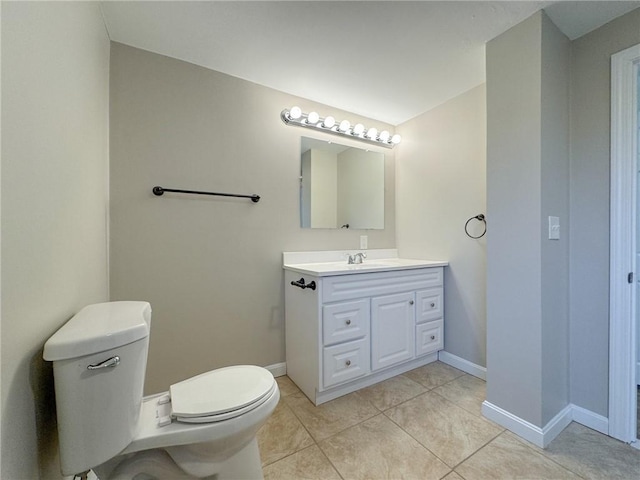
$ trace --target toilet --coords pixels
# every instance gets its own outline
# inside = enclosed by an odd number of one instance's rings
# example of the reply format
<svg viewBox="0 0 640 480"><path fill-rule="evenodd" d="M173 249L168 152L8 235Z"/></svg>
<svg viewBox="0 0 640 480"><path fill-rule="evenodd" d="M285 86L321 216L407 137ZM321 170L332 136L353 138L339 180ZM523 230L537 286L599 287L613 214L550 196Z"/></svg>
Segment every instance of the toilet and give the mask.
<svg viewBox="0 0 640 480"><path fill-rule="evenodd" d="M85 307L57 331L45 344L43 358L53 363L62 475L77 475L93 470L100 480L174 479L213 478L217 480L232 479L263 479L256 434L277 405L280 395L276 380L267 369L250 365L237 365L210 371L171 385L169 391L142 397L149 342L151 308L148 302L125 301L95 304Z"/></svg>

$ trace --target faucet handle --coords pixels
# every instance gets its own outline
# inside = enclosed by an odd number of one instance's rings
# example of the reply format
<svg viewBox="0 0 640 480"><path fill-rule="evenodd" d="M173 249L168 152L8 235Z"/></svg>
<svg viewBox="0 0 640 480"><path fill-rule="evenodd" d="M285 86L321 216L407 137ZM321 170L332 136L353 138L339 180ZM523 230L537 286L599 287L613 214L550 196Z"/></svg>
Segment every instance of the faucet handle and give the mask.
<svg viewBox="0 0 640 480"><path fill-rule="evenodd" d="M354 263L360 264L363 263L363 259L367 257L365 252L358 252L353 256L354 258Z"/></svg>

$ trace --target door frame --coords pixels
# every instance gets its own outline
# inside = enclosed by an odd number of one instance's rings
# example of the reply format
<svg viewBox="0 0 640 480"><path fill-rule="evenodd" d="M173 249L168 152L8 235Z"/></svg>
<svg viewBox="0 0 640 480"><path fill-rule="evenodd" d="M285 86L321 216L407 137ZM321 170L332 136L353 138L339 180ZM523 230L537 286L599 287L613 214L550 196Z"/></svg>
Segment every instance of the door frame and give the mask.
<svg viewBox="0 0 640 480"><path fill-rule="evenodd" d="M638 157L638 69L640 65L640 44L611 56L611 172L610 271L609 390L609 409L608 432L611 436L627 443L636 441L636 323L636 278L630 284L627 277L631 271L637 277L640 273L635 269L636 251L636 238Z"/></svg>

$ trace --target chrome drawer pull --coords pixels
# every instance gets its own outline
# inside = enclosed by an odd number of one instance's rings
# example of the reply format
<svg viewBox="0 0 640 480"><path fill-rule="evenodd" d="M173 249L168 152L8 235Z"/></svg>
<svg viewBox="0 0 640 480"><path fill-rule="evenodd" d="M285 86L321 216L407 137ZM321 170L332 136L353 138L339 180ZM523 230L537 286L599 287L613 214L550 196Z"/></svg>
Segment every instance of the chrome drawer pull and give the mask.
<svg viewBox="0 0 640 480"><path fill-rule="evenodd" d="M351 365L351 361L349 360L348 360L345 362L347 367Z"/></svg>
<svg viewBox="0 0 640 480"><path fill-rule="evenodd" d="M429 338L431 338L431 340L435 340L436 337L433 335Z"/></svg>
<svg viewBox="0 0 640 480"><path fill-rule="evenodd" d="M88 370L97 370L99 369L118 366L120 362L120 357L118 356L114 356L102 362L97 364L89 365L87 367Z"/></svg>
<svg viewBox="0 0 640 480"><path fill-rule="evenodd" d="M350 325L351 324L351 320L349 319L348 319L345 321L346 325Z"/></svg>
<svg viewBox="0 0 640 480"><path fill-rule="evenodd" d="M430 305L432 309L433 308L435 307L435 303L431 303Z"/></svg>

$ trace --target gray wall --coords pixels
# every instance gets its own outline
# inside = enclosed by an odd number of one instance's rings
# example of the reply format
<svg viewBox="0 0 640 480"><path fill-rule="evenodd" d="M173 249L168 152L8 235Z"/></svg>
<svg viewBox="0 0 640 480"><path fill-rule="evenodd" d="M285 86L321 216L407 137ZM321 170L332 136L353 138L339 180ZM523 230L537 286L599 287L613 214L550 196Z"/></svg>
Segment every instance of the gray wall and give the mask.
<svg viewBox="0 0 640 480"><path fill-rule="evenodd" d="M369 248L395 248L395 183L393 151L382 149L386 156L385 229L368 231L301 229L299 209L300 135L313 136L308 130L284 125L279 118L280 110L297 104L305 111L313 110L384 129L392 127L167 57L111 43L111 299L137 299L150 301L154 309L146 389L147 393L162 390L180 379L224 365L243 363L267 365L285 361L284 335L282 251L357 249L361 233L369 235ZM245 200L169 195L159 198L150 193L153 186L259 194L263 197L257 205Z"/></svg>
<svg viewBox="0 0 640 480"><path fill-rule="evenodd" d="M608 416L609 255L610 135L610 56L640 42L640 9L637 9L572 42L571 126L571 219L570 268L571 288L570 292L571 358L571 402L603 416Z"/></svg>
<svg viewBox="0 0 640 480"><path fill-rule="evenodd" d="M487 211L489 222L487 246L487 380L487 401L541 428L569 402L568 339L568 239L566 234L558 241L548 240L547 216L560 216L561 225L569 225L568 179L569 161L569 42L541 11L487 44Z"/></svg>
<svg viewBox="0 0 640 480"><path fill-rule="evenodd" d="M541 384L541 262L540 222L541 214L540 188L541 122L541 14L538 13L488 43L486 49L487 75L487 213L489 221L487 238L487 401L537 425L541 422L540 398Z"/></svg>
<svg viewBox="0 0 640 480"><path fill-rule="evenodd" d="M485 314L486 248L485 237L474 241L465 235L463 227L467 219L485 211L486 197L486 129L485 86L481 85L401 125L397 129L404 141L397 148L397 241L400 255L407 258L446 259L451 263L445 270L445 351L481 366L486 365L486 319ZM471 234L480 235L479 222L474 221L469 224Z"/></svg>
<svg viewBox="0 0 640 480"><path fill-rule="evenodd" d="M541 132L541 208L540 228L542 288L541 292L542 350L542 425L546 424L569 403L569 241L570 237L569 182L569 141L570 60L571 46L569 40L544 13L542 17ZM549 240L548 216L560 217L560 240Z"/></svg>
<svg viewBox="0 0 640 480"><path fill-rule="evenodd" d="M0 477L7 480L46 478L60 478L51 365L42 360L42 347L47 338L84 305L108 300L107 259L108 166L108 94L109 43L98 4L92 3L2 2L2 177L1 192L2 337L1 360L2 394L2 466Z"/></svg>

